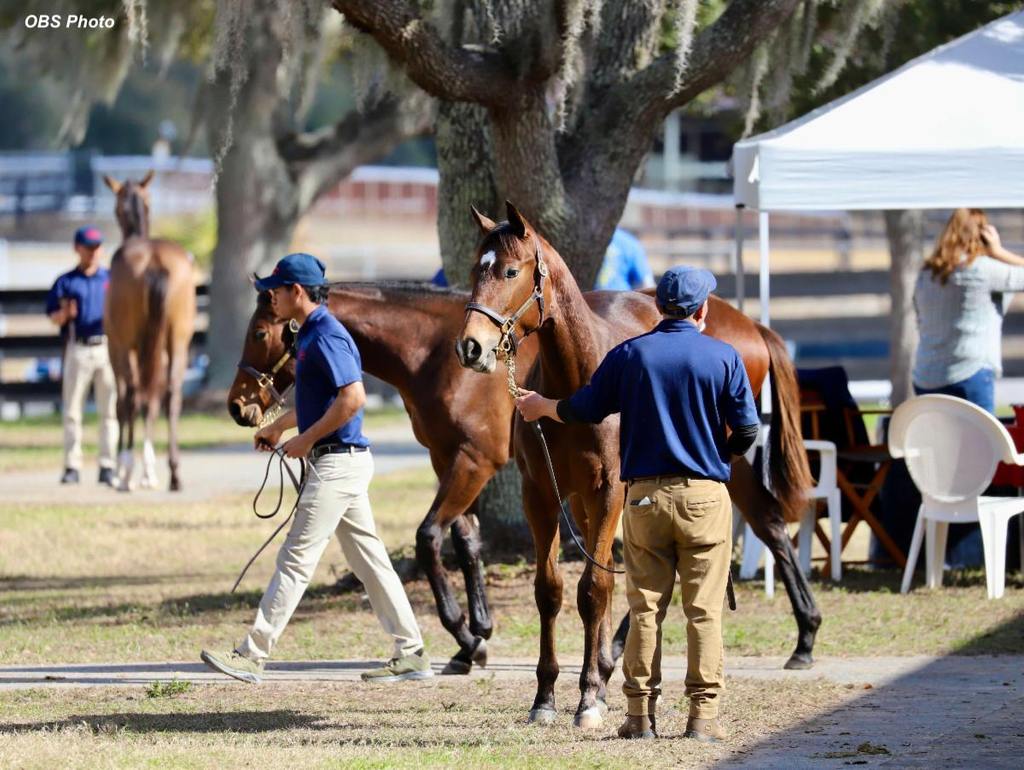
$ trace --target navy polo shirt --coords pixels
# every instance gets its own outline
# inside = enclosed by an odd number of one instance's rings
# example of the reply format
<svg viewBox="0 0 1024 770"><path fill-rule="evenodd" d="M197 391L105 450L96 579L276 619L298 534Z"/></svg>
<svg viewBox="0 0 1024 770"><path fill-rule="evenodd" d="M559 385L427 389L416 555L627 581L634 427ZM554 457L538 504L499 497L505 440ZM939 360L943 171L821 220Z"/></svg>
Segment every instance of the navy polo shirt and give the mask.
<svg viewBox="0 0 1024 770"><path fill-rule="evenodd" d="M50 314L60 309L60 299L73 299L77 301L78 315L73 321L76 338L81 339L104 334L103 321L105 294L109 284L109 271L101 266L93 275L88 276L77 267L72 270L59 276L48 294L46 304L46 313ZM65 324L61 329L61 337L67 339L69 324Z"/></svg>
<svg viewBox="0 0 1024 770"><path fill-rule="evenodd" d="M665 319L652 332L626 341L609 352L588 383L567 400L566 407L572 418L597 424L610 414L620 412L620 477L625 480L658 475L684 475L726 482L730 477L730 455L726 447L726 425L733 429L760 423L742 359L732 346L701 333L692 322L680 319Z"/></svg>
<svg viewBox="0 0 1024 770"><path fill-rule="evenodd" d="M296 413L298 430L302 433L319 420L333 403L340 388L362 379L360 354L349 332L324 306L320 305L309 315L297 334L296 345ZM370 442L362 433L363 411L362 407L350 420L338 429L317 441L316 445L336 443L367 448Z"/></svg>

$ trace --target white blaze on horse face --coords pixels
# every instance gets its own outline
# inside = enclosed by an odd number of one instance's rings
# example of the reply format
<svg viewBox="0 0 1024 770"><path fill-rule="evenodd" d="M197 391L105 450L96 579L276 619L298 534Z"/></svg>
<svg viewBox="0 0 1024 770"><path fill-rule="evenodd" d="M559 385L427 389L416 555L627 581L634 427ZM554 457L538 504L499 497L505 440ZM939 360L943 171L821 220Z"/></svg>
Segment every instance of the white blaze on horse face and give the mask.
<svg viewBox="0 0 1024 770"><path fill-rule="evenodd" d="M494 250L490 250L481 256L479 263L482 269L486 271L493 265L496 260L496 254Z"/></svg>

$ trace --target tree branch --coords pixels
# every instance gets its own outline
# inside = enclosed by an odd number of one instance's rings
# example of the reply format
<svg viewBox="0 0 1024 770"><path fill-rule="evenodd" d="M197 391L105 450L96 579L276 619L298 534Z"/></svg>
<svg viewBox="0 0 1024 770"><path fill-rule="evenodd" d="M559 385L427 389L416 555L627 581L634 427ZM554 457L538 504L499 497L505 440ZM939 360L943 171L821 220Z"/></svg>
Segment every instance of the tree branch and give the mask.
<svg viewBox="0 0 1024 770"><path fill-rule="evenodd" d="M649 106L659 119L672 110L684 105L710 87L722 81L737 66L793 12L801 0L733 0L717 20L697 34L679 89L673 93L676 66L674 52L663 55L620 86L618 90L632 92Z"/></svg>
<svg viewBox="0 0 1024 770"><path fill-rule="evenodd" d="M415 83L433 96L451 101L475 102L490 107L508 107L514 104L522 86L498 54L469 47L454 47L445 42L434 26L403 0L332 0L333 7L345 16L346 20L356 28L371 35L396 63L400 64Z"/></svg>
<svg viewBox="0 0 1024 770"><path fill-rule="evenodd" d="M434 122L434 107L430 98L418 91L404 97L386 97L366 112L352 111L336 124L317 131L283 136L277 142L278 152L285 162L298 190L298 210L303 213L327 190L349 175L358 166L377 160L403 141L430 132Z"/></svg>

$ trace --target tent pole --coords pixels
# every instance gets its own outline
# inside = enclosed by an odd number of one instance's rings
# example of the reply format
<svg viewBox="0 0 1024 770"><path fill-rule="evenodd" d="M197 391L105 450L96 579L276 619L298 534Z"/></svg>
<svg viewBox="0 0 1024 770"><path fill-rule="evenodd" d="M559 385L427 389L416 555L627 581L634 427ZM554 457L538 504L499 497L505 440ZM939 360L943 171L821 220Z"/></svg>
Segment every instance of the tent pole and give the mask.
<svg viewBox="0 0 1024 770"><path fill-rule="evenodd" d="M744 311L745 289L745 282L743 260L744 237L743 220L743 214L744 204L737 204L735 208L735 243L733 256L732 269L735 281L735 297L738 309L742 312Z"/></svg>
<svg viewBox="0 0 1024 770"><path fill-rule="evenodd" d="M769 266L770 260L769 235L769 213L765 211L759 211L759 288L760 322L766 327L770 326L770 308ZM761 408L762 414L769 414L771 410L771 403L770 381L766 378L761 391Z"/></svg>
<svg viewBox="0 0 1024 770"><path fill-rule="evenodd" d="M770 313L769 264L770 260L769 237L769 213L765 211L759 211L759 246L760 250L759 267L759 284L760 320L763 326L770 326Z"/></svg>

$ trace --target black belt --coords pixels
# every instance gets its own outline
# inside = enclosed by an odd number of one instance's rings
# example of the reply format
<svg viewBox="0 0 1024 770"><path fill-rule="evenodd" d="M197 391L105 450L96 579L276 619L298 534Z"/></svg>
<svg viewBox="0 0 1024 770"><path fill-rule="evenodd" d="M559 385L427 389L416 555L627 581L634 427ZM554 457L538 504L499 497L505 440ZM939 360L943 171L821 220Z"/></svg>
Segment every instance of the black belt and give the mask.
<svg viewBox="0 0 1024 770"><path fill-rule="evenodd" d="M81 337L75 339L76 344L79 344L89 346L95 346L103 344L106 342L106 335L93 335L95 336Z"/></svg>
<svg viewBox="0 0 1024 770"><path fill-rule="evenodd" d="M328 454L352 454L370 451L368 447L337 443L332 443L315 446L310 450L309 459L314 460Z"/></svg>

